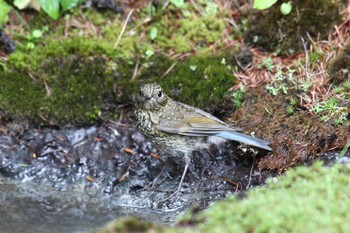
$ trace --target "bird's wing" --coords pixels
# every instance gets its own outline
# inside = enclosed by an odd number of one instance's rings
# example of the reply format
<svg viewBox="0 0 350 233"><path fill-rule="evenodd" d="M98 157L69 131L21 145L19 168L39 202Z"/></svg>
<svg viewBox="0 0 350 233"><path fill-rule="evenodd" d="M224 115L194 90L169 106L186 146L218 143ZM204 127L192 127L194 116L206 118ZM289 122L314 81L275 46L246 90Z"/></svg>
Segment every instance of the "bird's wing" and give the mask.
<svg viewBox="0 0 350 233"><path fill-rule="evenodd" d="M206 136L216 134L223 131L241 131L237 128L231 127L229 125L208 113L202 110L189 106L185 104L174 102L173 106L165 109L156 128L161 131L169 133L192 136Z"/></svg>

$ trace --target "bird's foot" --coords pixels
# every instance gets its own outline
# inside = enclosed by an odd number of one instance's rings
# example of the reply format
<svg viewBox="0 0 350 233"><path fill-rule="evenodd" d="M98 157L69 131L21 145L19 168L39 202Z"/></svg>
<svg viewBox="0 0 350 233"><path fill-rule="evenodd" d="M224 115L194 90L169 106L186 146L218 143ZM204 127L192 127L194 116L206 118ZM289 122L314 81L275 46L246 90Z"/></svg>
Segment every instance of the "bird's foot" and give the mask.
<svg viewBox="0 0 350 233"><path fill-rule="evenodd" d="M166 177L162 179L160 179L160 178L162 174L162 172L156 176L149 184L142 188L137 190L138 192L148 190L153 190L157 185L162 183L166 178Z"/></svg>
<svg viewBox="0 0 350 233"><path fill-rule="evenodd" d="M177 196L181 191L181 190L185 176L187 172L189 166L189 162L186 161L186 163L181 179L177 188L176 191L175 191L170 195L164 199L160 201L157 205L158 207L159 205L159 204L163 203L168 200L174 197L178 197Z"/></svg>
<svg viewBox="0 0 350 233"><path fill-rule="evenodd" d="M168 165L165 163L163 163L160 171L156 176L149 184L142 188L137 191L151 190L154 189L157 185L162 183L167 177L168 176L164 176L166 177L161 179L161 178L168 169Z"/></svg>
<svg viewBox="0 0 350 233"><path fill-rule="evenodd" d="M159 201L157 201L153 204L155 204L154 206L155 208L159 208L164 204L166 204L166 202L173 199L174 200L176 199L181 192L181 191L179 188L174 191L170 191L173 192L168 196L167 196L163 199Z"/></svg>

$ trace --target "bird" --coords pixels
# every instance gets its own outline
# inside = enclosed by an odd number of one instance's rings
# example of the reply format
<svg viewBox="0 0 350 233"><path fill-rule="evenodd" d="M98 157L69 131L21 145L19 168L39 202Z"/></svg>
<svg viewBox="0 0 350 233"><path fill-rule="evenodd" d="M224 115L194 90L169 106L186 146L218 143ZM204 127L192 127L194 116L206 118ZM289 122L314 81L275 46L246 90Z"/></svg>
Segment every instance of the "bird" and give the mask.
<svg viewBox="0 0 350 233"><path fill-rule="evenodd" d="M226 123L207 112L195 107L171 99L163 90L161 86L156 83L149 83L141 86L135 102L134 114L137 127L141 134L155 146L159 148L163 149L163 153L168 154L176 158L183 158L185 162L185 167L183 172L177 189L175 193L179 192L188 169L191 159L191 155L193 151L198 151L210 147L211 144L218 144L223 143L228 140L232 140L249 145L271 151L270 143L269 141L253 137L240 133L240 129Z"/></svg>

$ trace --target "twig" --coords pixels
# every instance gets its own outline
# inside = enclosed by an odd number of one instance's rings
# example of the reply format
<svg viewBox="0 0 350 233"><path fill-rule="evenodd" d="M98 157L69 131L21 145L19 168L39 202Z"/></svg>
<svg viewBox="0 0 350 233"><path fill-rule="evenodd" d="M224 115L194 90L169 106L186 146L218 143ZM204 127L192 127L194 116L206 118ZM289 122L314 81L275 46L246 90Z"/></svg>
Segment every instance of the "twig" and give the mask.
<svg viewBox="0 0 350 233"><path fill-rule="evenodd" d="M136 76L137 76L138 72L139 61L137 61L137 62L134 69L131 79L131 80L135 80Z"/></svg>
<svg viewBox="0 0 350 233"><path fill-rule="evenodd" d="M176 63L173 63L166 71L161 77L165 77L168 73L170 73L171 70L175 67Z"/></svg>
<svg viewBox="0 0 350 233"><path fill-rule="evenodd" d="M255 160L255 153L254 156L253 161L249 176L248 183L246 187L247 190L249 188L251 183L251 179L253 171Z"/></svg>
<svg viewBox="0 0 350 233"><path fill-rule="evenodd" d="M134 10L135 9L131 9L128 14L126 19L125 20L123 24L122 29L115 44L114 45L113 49L117 49L116 48L118 45L121 39L122 35L123 35L126 28L128 22Z"/></svg>
<svg viewBox="0 0 350 233"><path fill-rule="evenodd" d="M305 52L305 60L306 72L308 76L309 70L309 58L308 51L306 46L306 42L305 42L303 37L301 37L301 41Z"/></svg>

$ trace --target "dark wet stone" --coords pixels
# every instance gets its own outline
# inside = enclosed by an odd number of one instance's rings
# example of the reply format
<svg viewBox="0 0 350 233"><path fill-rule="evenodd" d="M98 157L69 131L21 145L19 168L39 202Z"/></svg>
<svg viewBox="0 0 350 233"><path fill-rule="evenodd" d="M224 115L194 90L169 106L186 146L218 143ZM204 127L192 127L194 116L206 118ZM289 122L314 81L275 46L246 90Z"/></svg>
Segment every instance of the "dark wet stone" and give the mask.
<svg viewBox="0 0 350 233"><path fill-rule="evenodd" d="M8 36L4 31L0 29L0 45L3 49L5 53L9 54L15 51L16 49L16 45Z"/></svg>
<svg viewBox="0 0 350 233"><path fill-rule="evenodd" d="M88 7L93 6L99 9L103 9L103 10L107 9L112 10L117 13L121 14L124 13L123 7L117 1L111 0L87 0L85 4L85 7Z"/></svg>

